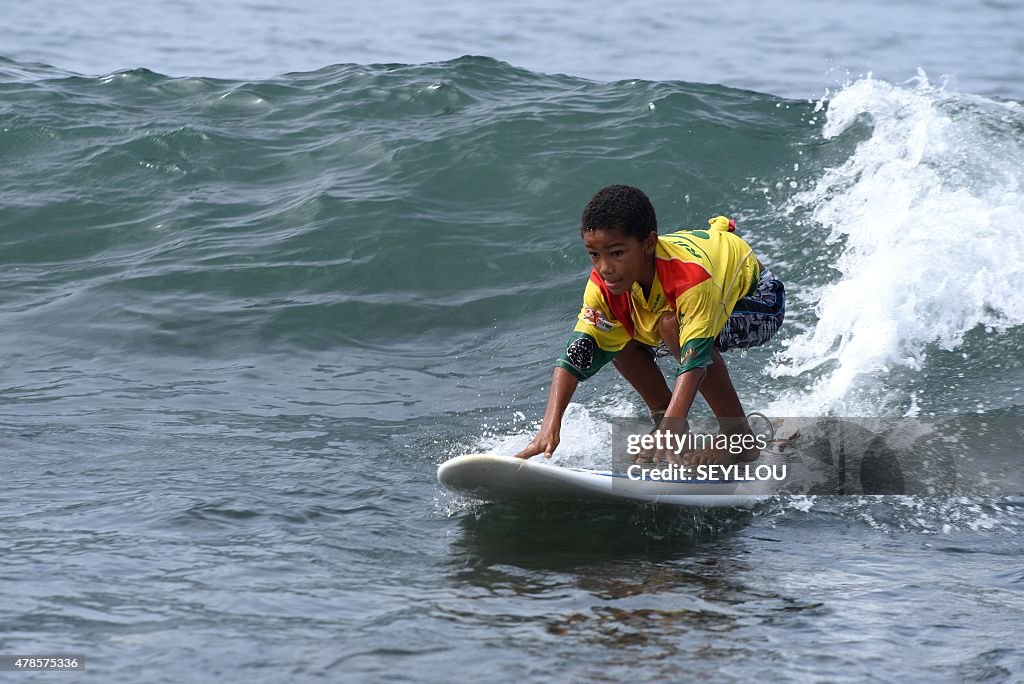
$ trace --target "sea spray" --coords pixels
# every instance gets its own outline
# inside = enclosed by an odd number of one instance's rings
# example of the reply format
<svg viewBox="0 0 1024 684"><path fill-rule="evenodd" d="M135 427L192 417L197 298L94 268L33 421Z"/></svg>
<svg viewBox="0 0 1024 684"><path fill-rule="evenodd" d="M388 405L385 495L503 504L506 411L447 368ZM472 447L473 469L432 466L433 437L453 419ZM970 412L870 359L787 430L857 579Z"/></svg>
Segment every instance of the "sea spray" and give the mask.
<svg viewBox="0 0 1024 684"><path fill-rule="evenodd" d="M852 134L858 123L870 122L871 132L845 163L826 169L813 187L792 197L789 212L811 211L813 219L829 230L828 243L842 243L842 253L834 265L841 277L822 289L815 307L817 321L813 328L797 336L777 357L770 373L775 377L800 376L810 379L810 391L787 402L790 412L808 415L832 410L852 415L880 411L878 403L857 400L859 390L894 392L893 401L905 400L898 387L884 387L884 377L894 366L921 370L929 345L954 350L977 325L1000 331L1024 323L1024 291L1013 284L1024 282L1024 196L1019 192L1024 174L1024 153L1017 132L1024 123L1020 106L953 93L932 85L922 76L911 83L898 86L866 78L843 89L830 101L822 135L827 141Z"/></svg>

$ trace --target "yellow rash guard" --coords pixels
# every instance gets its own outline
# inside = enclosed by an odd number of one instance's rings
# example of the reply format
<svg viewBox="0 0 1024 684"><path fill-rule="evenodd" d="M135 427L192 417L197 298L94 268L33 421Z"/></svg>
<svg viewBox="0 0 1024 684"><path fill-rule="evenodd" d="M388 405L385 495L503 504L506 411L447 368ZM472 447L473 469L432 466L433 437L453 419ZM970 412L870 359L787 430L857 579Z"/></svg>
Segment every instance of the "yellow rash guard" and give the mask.
<svg viewBox="0 0 1024 684"><path fill-rule="evenodd" d="M739 300L755 290L760 276L758 263L748 243L730 231L730 222L724 216L710 220L711 230L685 230L659 236L655 252L655 276L649 297L645 297L639 283L633 283L631 290L620 295L610 293L596 270L592 271L584 293L583 306L574 330L556 364L582 380L590 378L632 339L652 347L662 343L656 327L659 319L665 311L674 311L679 324L679 341L682 361L675 374L710 365L713 343Z"/></svg>

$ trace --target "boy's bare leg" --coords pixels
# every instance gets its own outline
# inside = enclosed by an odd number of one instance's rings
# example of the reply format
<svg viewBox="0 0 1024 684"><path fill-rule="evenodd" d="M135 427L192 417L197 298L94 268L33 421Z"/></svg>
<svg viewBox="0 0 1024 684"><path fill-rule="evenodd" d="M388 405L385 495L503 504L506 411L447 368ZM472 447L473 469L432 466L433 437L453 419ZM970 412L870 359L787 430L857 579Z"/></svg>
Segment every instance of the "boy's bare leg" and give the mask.
<svg viewBox="0 0 1024 684"><path fill-rule="evenodd" d="M663 410L668 406L672 395L664 375L646 347L635 341L630 341L613 359L613 363L621 374L638 392L652 414Z"/></svg>

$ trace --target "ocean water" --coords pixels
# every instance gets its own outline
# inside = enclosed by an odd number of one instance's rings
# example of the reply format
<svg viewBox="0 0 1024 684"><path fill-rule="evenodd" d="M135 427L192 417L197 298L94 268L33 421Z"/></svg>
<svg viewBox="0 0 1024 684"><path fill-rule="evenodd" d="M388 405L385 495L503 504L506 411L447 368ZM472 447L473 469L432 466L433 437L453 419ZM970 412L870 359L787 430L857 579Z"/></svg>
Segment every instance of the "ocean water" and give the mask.
<svg viewBox="0 0 1024 684"><path fill-rule="evenodd" d="M745 406L779 415L1019 417L1024 406L1024 298L1013 285L1024 280L1024 121L1018 5L864 4L826 17L789 2L773 13L742 4L725 34L738 49L712 50L725 10L668 9L658 24L644 3L576 10L443 5L432 12L399 4L316 13L299 5L147 5L107 2L81 9L52 4L21 7L0 31L0 458L6 482L0 496L0 654L81 654L87 667L74 681L619 681L1022 681L1024 660L1017 633L1024 617L1024 498L1014 495L789 497L742 511L493 505L451 497L436 484L436 465L461 452L514 452L532 436L543 410L552 361L572 324L589 264L576 232L579 212L595 189L612 182L635 183L650 194L663 227L696 226L727 212L789 289L788 322L771 346L728 359ZM609 369L581 387L566 419L558 462L587 467L609 450L611 418L642 414L641 403ZM637 53L607 38L640 26Z"/></svg>
<svg viewBox="0 0 1024 684"><path fill-rule="evenodd" d="M828 88L869 72L891 82L902 82L923 68L936 79L947 75L963 91L1020 100L1024 91L1023 4L1004 0L932 0L872 0L824 5L811 0L664 3L657 0L596 0L586 3L526 1L514 2L447 0L424 4L403 0L351 0L333 5L311 0L222 0L213 4L195 1L105 0L85 5L64 0L49 0L8 7L8 19L0 25L0 55L24 62L40 62L88 74L101 74L123 69L144 68L171 75L262 80L284 72L310 72L332 64L421 63L450 60L465 55L488 56L541 73L561 73L598 80L648 79L720 84L790 97L819 97Z"/></svg>

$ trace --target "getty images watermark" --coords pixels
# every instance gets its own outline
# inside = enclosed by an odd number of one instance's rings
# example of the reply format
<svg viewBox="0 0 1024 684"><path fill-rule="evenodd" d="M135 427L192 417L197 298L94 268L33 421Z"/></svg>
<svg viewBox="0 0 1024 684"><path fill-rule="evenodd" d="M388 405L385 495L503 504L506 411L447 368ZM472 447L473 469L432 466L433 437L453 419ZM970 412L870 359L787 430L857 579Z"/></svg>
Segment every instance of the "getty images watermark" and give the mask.
<svg viewBox="0 0 1024 684"><path fill-rule="evenodd" d="M758 417L750 418L750 432L722 434L714 417L690 419L689 431L654 431L648 419L616 419L612 421L612 458L613 490L648 495L791 494L856 495L873 494L1012 496L1024 495L1024 417L1012 416L887 417Z"/></svg>
<svg viewBox="0 0 1024 684"><path fill-rule="evenodd" d="M762 434L714 434L693 432L679 433L655 431L641 434L629 432L626 436L626 453L634 461L626 469L626 476L632 480L663 482L784 482L787 478L788 464L721 463L688 464L683 461L688 454L706 450L714 450L734 459L739 458L755 449L759 452L769 449L769 436ZM660 465L652 466L644 462L636 462L648 454L668 454L669 462Z"/></svg>

